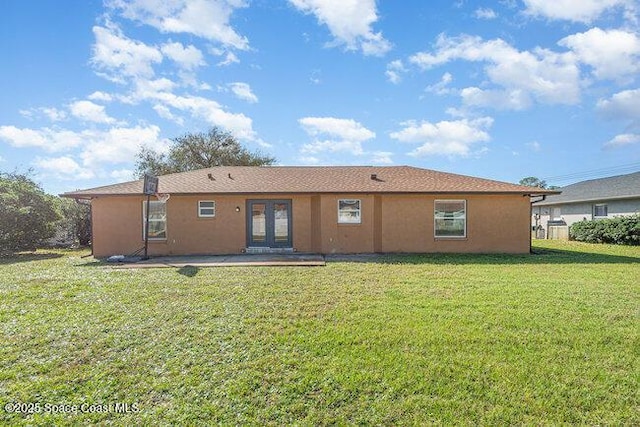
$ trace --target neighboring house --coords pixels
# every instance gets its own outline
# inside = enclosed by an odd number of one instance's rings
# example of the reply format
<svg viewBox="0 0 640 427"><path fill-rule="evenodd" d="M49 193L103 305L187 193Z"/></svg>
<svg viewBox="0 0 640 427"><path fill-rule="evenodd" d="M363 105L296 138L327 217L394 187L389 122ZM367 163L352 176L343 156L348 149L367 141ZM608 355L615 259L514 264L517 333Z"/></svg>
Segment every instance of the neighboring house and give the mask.
<svg viewBox="0 0 640 427"><path fill-rule="evenodd" d="M577 221L609 218L640 213L640 171L629 174L590 180L580 182L558 189L563 192L558 195L548 195L545 200L533 203L532 218L533 227L539 227L547 231L546 235L549 235L549 225L570 226Z"/></svg>
<svg viewBox="0 0 640 427"><path fill-rule="evenodd" d="M321 253L426 252L527 253L530 249L530 196L555 192L501 182L411 167L269 167L217 167L167 175L159 177L159 192L171 195L166 204L151 196L149 230L151 255L191 254L225 254L267 251L292 251ZM139 180L62 194L66 197L91 200L93 227L93 253L98 257L120 254L130 254L143 247L146 203L142 193L143 181Z"/></svg>

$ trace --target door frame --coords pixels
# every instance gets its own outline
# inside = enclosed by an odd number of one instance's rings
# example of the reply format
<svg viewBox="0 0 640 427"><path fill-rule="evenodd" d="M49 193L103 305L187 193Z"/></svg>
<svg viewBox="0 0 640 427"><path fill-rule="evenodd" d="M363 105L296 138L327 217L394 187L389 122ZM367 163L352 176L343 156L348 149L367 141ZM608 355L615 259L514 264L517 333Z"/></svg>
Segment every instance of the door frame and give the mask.
<svg viewBox="0 0 640 427"><path fill-rule="evenodd" d="M293 248L292 224L293 222L292 207L292 199L246 199L246 247L284 248ZM288 218L287 228L288 238L286 242L278 243L275 240L275 220L273 208L275 204L287 204L288 208ZM256 243L252 241L252 229L253 223L252 204L265 204L265 228L266 238L264 243Z"/></svg>

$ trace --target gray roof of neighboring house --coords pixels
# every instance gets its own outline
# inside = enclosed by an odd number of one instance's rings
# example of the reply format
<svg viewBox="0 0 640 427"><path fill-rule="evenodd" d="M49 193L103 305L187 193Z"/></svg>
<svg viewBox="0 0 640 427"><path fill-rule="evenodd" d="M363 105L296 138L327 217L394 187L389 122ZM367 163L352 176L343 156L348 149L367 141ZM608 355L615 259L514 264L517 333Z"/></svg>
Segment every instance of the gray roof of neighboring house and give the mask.
<svg viewBox="0 0 640 427"><path fill-rule="evenodd" d="M238 194L257 193L512 193L527 195L556 194L557 191L534 188L508 183L406 166L380 167L374 166L296 167L269 166L261 167L229 167L222 166L211 168L159 176L159 191L163 193L186 194L211 193L234 193ZM84 198L113 195L138 195L142 194L143 180L139 180L113 185L64 193L63 197Z"/></svg>
<svg viewBox="0 0 640 427"><path fill-rule="evenodd" d="M594 179L580 182L560 188L561 194L547 196L546 200L536 203L537 206L594 201L601 201L623 199L640 198L640 172L604 178Z"/></svg>

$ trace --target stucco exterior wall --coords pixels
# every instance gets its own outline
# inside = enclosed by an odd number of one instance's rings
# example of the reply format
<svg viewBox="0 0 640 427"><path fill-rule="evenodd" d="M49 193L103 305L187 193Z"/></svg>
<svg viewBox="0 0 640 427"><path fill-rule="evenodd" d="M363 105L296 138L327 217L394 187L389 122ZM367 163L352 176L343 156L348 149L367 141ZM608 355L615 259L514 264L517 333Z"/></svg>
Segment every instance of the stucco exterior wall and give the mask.
<svg viewBox="0 0 640 427"><path fill-rule="evenodd" d="M526 253L530 251L529 228L529 199L519 195L383 195L382 200L382 252L453 252L482 253ZM466 200L467 212L467 230L465 238L436 238L434 234L434 204L435 200Z"/></svg>
<svg viewBox="0 0 640 427"><path fill-rule="evenodd" d="M251 199L292 200L292 225L293 247L300 252L344 253L393 252L450 252L525 253L529 251L529 199L520 195L460 195L344 194L251 196L247 195L173 195L167 203L167 240L149 241L149 255L216 254L240 253L247 245L246 200ZM132 253L144 245L143 237L142 196L111 196L92 199L94 255L98 257ZM462 199L467 201L467 236L463 238L434 238L434 203L436 199ZM361 199L361 224L338 224L338 203L339 199ZM212 218L198 218L198 200L212 200L216 202L216 215Z"/></svg>
<svg viewBox="0 0 640 427"><path fill-rule="evenodd" d="M374 195L352 194L343 194L339 195L327 194L320 195L320 216L321 244L319 251L326 254L337 253L369 253L374 252ZM338 224L338 201L341 199L357 199L361 201L361 224Z"/></svg>

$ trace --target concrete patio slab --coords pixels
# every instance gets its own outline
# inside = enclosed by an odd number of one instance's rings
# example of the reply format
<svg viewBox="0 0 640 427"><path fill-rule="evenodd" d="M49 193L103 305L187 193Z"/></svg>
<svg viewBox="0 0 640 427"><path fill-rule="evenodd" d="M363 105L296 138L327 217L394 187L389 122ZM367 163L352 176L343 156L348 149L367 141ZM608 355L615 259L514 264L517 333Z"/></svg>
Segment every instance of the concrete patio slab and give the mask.
<svg viewBox="0 0 640 427"><path fill-rule="evenodd" d="M109 264L116 268L162 268L171 267L178 268L191 266L194 267L218 267L241 266L325 266L325 260L323 256L318 254L241 254L237 255L188 256L173 256L153 257L146 260L130 263L123 263Z"/></svg>

